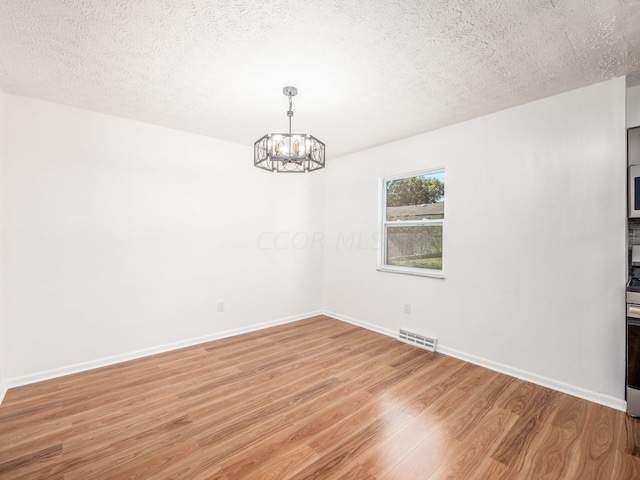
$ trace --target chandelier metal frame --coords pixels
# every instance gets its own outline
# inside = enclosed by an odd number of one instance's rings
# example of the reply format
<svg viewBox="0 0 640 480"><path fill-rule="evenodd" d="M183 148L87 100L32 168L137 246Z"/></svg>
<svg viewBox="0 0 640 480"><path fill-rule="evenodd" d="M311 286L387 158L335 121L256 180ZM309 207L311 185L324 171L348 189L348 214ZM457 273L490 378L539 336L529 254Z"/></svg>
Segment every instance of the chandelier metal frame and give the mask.
<svg viewBox="0 0 640 480"><path fill-rule="evenodd" d="M292 118L294 114L292 108L292 97L297 95L298 91L296 87L288 86L283 88L283 94L289 98L289 109L287 113L289 120L289 133L268 133L254 143L254 166L269 171L281 173L303 173L325 168L325 144L310 134L292 134L291 129Z"/></svg>

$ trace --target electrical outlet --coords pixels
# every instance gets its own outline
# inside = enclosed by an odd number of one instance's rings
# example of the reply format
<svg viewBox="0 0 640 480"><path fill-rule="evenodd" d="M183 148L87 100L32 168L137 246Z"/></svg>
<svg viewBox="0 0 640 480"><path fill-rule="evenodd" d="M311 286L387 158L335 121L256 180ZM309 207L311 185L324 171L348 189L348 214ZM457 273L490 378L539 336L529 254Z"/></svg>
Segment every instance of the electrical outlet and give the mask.
<svg viewBox="0 0 640 480"><path fill-rule="evenodd" d="M217 304L217 311L220 312L224 312L225 308L224 303L224 301L218 301Z"/></svg>
<svg viewBox="0 0 640 480"><path fill-rule="evenodd" d="M404 313L406 314L410 314L411 312L411 304L409 303L404 303Z"/></svg>

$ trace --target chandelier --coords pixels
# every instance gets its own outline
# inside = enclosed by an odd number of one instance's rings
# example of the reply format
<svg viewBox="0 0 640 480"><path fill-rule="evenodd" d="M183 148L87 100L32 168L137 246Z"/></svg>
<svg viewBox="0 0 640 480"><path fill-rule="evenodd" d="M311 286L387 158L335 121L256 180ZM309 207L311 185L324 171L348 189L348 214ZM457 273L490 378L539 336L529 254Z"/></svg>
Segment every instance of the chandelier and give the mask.
<svg viewBox="0 0 640 480"><path fill-rule="evenodd" d="M293 116L292 105L292 99L298 92L296 87L288 86L283 88L283 94L289 98L289 109L287 113L289 120L289 133L271 133L265 135L254 143L254 166L263 169L275 172L297 172L302 173L325 168L325 144L309 134L291 134L291 120Z"/></svg>

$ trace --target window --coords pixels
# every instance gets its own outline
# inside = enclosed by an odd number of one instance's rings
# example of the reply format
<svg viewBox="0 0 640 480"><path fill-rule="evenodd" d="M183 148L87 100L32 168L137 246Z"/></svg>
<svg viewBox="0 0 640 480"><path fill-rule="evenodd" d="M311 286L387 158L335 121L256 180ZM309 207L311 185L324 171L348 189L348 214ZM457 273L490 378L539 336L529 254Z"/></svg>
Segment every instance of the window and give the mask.
<svg viewBox="0 0 640 480"><path fill-rule="evenodd" d="M442 258L442 247L443 239L445 187L444 170L441 168L412 174L386 178L382 179L381 188L382 205L380 270L429 276L443 277Z"/></svg>

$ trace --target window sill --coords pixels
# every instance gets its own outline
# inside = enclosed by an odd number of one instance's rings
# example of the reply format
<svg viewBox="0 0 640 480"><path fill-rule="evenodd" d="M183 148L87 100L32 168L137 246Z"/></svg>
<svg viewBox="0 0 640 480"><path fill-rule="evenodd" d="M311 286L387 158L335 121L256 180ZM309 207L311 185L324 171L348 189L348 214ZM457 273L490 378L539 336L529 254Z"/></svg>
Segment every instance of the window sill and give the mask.
<svg viewBox="0 0 640 480"><path fill-rule="evenodd" d="M421 272L414 269L410 269L382 267L378 267L376 270L380 272L383 272L400 274L432 278L445 279L445 275L442 273L437 273L433 271L429 271Z"/></svg>

